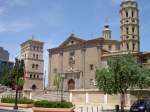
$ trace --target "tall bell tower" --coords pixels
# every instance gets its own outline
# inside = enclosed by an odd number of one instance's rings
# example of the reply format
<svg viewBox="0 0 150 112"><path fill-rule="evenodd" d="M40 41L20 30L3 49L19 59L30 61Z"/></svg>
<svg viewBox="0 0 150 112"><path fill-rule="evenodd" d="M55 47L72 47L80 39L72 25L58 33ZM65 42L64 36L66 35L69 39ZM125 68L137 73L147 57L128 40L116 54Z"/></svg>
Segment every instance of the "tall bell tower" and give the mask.
<svg viewBox="0 0 150 112"><path fill-rule="evenodd" d="M121 7L120 11L121 21L120 19L121 27L120 25L121 33L121 47L120 45L121 51L122 51L139 52L140 50L140 45L139 28L139 14L138 5L136 0L122 0L122 2L120 6Z"/></svg>

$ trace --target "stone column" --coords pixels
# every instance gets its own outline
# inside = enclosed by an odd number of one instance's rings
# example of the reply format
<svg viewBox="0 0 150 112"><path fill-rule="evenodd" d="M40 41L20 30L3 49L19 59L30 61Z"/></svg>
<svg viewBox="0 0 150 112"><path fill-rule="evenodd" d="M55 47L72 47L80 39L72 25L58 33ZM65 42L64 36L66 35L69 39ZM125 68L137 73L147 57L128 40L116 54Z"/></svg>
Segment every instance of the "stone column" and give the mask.
<svg viewBox="0 0 150 112"><path fill-rule="evenodd" d="M90 103L89 102L89 95L87 91L86 93L86 104Z"/></svg>
<svg viewBox="0 0 150 112"><path fill-rule="evenodd" d="M85 55L86 49L84 48L82 48L81 51L82 56L81 60L82 64L82 69L81 74L82 72L82 79L81 77L82 81L82 88L85 89Z"/></svg>
<svg viewBox="0 0 150 112"><path fill-rule="evenodd" d="M126 97L127 104L126 102L127 106L128 106L132 105L131 104L130 94L127 94L127 99Z"/></svg>
<svg viewBox="0 0 150 112"><path fill-rule="evenodd" d="M29 98L32 99L32 91L30 91L29 94Z"/></svg>
<svg viewBox="0 0 150 112"><path fill-rule="evenodd" d="M107 99L108 95L106 93L104 96L104 104L108 105L107 104Z"/></svg>
<svg viewBox="0 0 150 112"><path fill-rule="evenodd" d="M52 54L49 50L49 57L48 70L48 87L50 90L52 85L51 84L51 64Z"/></svg>
<svg viewBox="0 0 150 112"><path fill-rule="evenodd" d="M70 92L70 102L72 102L72 92Z"/></svg>

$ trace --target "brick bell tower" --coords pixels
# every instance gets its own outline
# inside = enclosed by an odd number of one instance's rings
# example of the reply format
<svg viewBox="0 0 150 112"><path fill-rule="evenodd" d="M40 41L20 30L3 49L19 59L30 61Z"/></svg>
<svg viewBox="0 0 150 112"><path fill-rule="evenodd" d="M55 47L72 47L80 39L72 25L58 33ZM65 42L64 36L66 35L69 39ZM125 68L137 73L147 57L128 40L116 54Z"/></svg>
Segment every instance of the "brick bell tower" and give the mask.
<svg viewBox="0 0 150 112"><path fill-rule="evenodd" d="M140 45L139 28L139 14L138 5L136 0L122 0L122 2L120 6L121 7L120 11L121 21L120 19L121 27L120 25L121 33L121 47L120 45L121 51L122 51L139 52L140 50Z"/></svg>

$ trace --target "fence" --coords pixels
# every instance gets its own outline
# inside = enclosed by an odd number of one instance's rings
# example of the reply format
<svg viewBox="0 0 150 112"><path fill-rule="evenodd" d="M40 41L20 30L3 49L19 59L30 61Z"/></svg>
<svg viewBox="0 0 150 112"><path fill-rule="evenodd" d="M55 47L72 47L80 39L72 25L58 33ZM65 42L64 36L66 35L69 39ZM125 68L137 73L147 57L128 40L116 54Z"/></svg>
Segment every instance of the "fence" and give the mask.
<svg viewBox="0 0 150 112"><path fill-rule="evenodd" d="M113 109L104 109L103 106L79 106L75 108L75 112L115 112L115 110Z"/></svg>
<svg viewBox="0 0 150 112"><path fill-rule="evenodd" d="M2 98L15 98L16 94L14 93L10 94L6 94L2 95ZM19 99L23 98L23 96L22 92L18 92L18 97Z"/></svg>

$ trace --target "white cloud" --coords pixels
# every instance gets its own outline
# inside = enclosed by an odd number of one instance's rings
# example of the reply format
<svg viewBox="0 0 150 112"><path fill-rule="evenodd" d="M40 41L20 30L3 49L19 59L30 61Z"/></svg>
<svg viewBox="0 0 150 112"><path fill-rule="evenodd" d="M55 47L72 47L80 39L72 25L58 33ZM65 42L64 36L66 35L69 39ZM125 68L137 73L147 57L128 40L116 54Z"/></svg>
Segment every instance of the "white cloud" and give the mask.
<svg viewBox="0 0 150 112"><path fill-rule="evenodd" d="M28 4L27 1L28 0L8 0L9 7L10 6L17 6L15 5L20 6L26 6Z"/></svg>
<svg viewBox="0 0 150 112"><path fill-rule="evenodd" d="M111 3L117 4L121 4L119 3L123 0L110 0L113 2Z"/></svg>
<svg viewBox="0 0 150 112"><path fill-rule="evenodd" d="M27 3L28 5L27 0L4 0L2 1L0 0L0 2L2 2L0 5L0 15L5 14L3 13L8 12L6 11L12 8L17 6L21 6L22 7L27 5Z"/></svg>
<svg viewBox="0 0 150 112"><path fill-rule="evenodd" d="M0 23L0 32L19 32L33 27L33 24L29 22L23 22L25 21L20 22L14 21L12 22L4 22Z"/></svg>

